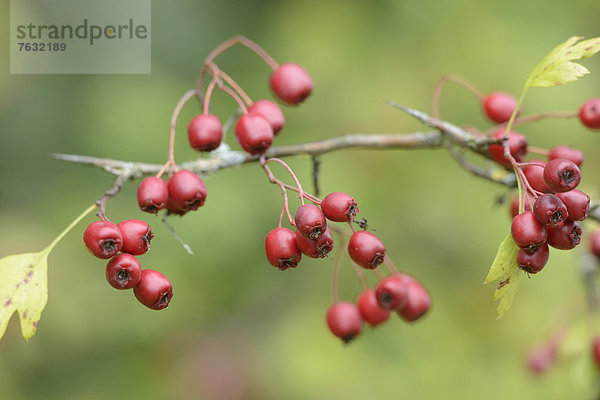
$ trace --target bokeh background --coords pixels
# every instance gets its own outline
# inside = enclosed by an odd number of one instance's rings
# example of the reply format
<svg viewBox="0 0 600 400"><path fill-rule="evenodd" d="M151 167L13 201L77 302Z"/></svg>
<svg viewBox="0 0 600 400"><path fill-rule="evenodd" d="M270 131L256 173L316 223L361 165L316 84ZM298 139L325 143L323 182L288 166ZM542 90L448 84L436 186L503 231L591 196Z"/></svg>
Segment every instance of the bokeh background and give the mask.
<svg viewBox="0 0 600 400"><path fill-rule="evenodd" d="M366 329L359 339L345 347L328 332L324 320L330 301L331 260L304 260L297 270L281 273L266 263L263 238L277 223L281 201L279 193L255 164L206 177L209 194L205 208L170 222L197 253L189 257L159 220L137 210L134 182L107 205L111 219L141 218L151 223L156 235L150 253L140 258L144 266L160 270L173 281L175 297L167 311L155 312L142 307L129 292L117 292L104 281L104 262L89 255L80 237L91 216L63 240L49 259L49 300L35 337L25 343L15 317L0 344L0 398L5 399L354 399L377 398L420 399L546 399L587 398L591 393L579 389L568 364L561 364L542 377L532 376L523 362L528 348L577 318L586 308L576 264L580 252L553 251L548 265L539 276L523 280L511 311L502 320L495 320L494 287L482 285L498 245L510 228L507 207L494 205L504 189L466 174L443 150L415 151L342 151L322 156L322 190L351 192L398 266L422 280L433 296L433 309L425 320L410 326L394 318L378 329ZM419 123L383 103L384 98L428 112L431 92L440 75L455 72L486 91L503 90L517 94L530 69L553 47L573 35L598 36L600 5L596 0L565 1L352 1L152 1L152 75L8 75L8 1L0 5L5 40L0 41L4 62L0 64L0 255L41 250L77 215L109 188L112 178L101 170L55 161L48 154L56 152L160 163L165 159L170 115L178 98L194 84L202 60L215 45L238 33L257 41L279 61L297 61L306 67L316 83L313 95L303 106L286 110L287 125L276 144L297 143L349 133L411 132L425 129ZM598 199L600 136L574 121L552 121L531 125L522 131L540 148L560 143L587 149L582 188ZM531 90L524 104L524 113L577 109L586 98L600 96L600 57L583 62L593 74L565 87ZM255 99L268 95L268 68L246 49L237 46L217 60ZM442 116L451 122L488 128L477 101L460 87L449 84L442 95ZM179 162L198 157L186 144L185 127L199 109L190 103L181 114L175 155ZM347 263L342 268L340 296L353 301L360 288ZM310 188L310 159L301 156L288 160ZM213 102L214 112L225 119L235 105L219 92Z"/></svg>

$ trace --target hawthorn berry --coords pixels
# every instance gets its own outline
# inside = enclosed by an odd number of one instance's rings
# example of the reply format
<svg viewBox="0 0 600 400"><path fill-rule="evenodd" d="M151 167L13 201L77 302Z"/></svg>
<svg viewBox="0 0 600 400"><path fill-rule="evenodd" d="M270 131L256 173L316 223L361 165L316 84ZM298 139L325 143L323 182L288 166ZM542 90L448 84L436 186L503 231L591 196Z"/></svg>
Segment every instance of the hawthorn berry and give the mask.
<svg viewBox="0 0 600 400"><path fill-rule="evenodd" d="M334 192L327 195L321 202L321 208L326 218L335 222L345 222L352 221L358 213L358 207L354 198L347 194L342 192Z"/></svg>
<svg viewBox="0 0 600 400"><path fill-rule="evenodd" d="M362 267L368 269L373 269L383 262L386 253L384 244L382 242L376 235L366 231L356 231L351 237L348 244L348 252L353 261Z"/></svg>
<svg viewBox="0 0 600 400"><path fill-rule="evenodd" d="M586 101L581 107L578 114L580 120L582 124L591 129L600 129L600 98L594 98Z"/></svg>
<svg viewBox="0 0 600 400"><path fill-rule="evenodd" d="M109 284L116 289L132 289L139 281L141 276L142 270L140 263L133 255L126 253L120 253L113 257L108 263L106 269L106 277Z"/></svg>
<svg viewBox="0 0 600 400"><path fill-rule="evenodd" d="M593 345L592 345L594 361L597 367L600 368L600 336L596 336L593 340Z"/></svg>
<svg viewBox="0 0 600 400"><path fill-rule="evenodd" d="M585 193L577 189L573 189L569 191L561 193L556 193L556 195L565 205L568 211L569 219L576 221L581 221L587 218L589 212L590 206L590 197Z"/></svg>
<svg viewBox="0 0 600 400"><path fill-rule="evenodd" d="M150 241L154 236L149 225L143 221L135 219L131 219L120 222L117 226L123 237L123 243L121 251L134 255L141 255L147 252L150 247Z"/></svg>
<svg viewBox="0 0 600 400"><path fill-rule="evenodd" d="M534 204L533 212L538 221L545 226L555 226L561 223L569 217L568 210L566 206L559 197L553 194L546 193L537 198Z"/></svg>
<svg viewBox="0 0 600 400"><path fill-rule="evenodd" d="M524 173L527 180L532 188L540 192L547 193L551 192L544 180L543 177L544 168L547 162L540 160L531 160L522 169L523 173Z"/></svg>
<svg viewBox="0 0 600 400"><path fill-rule="evenodd" d="M295 63L283 63L271 74L270 81L271 88L276 96L282 101L291 105L297 105L305 100L311 93L314 85L312 79L306 71L299 65Z"/></svg>
<svg viewBox="0 0 600 400"><path fill-rule="evenodd" d="M597 257L600 258L600 229L599 229L595 231L590 235L590 249L593 254Z"/></svg>
<svg viewBox="0 0 600 400"><path fill-rule="evenodd" d="M188 127L188 138L191 147L198 151L211 151L219 147L222 139L222 124L217 116L210 114L202 114L193 118Z"/></svg>
<svg viewBox="0 0 600 400"><path fill-rule="evenodd" d="M154 310L158 310L166 308L169 304L173 295L173 289L169 280L161 273L155 270L149 269L142 270L140 278L138 282L134 287L134 294L138 301L147 307Z"/></svg>
<svg viewBox="0 0 600 400"><path fill-rule="evenodd" d="M178 171L169 179L168 187L169 198L166 205L170 200L175 207L183 211L195 210L204 204L207 194L206 186L203 180L196 174L188 170L183 169Z"/></svg>
<svg viewBox="0 0 600 400"><path fill-rule="evenodd" d="M509 94L502 92L494 92L487 95L482 102L483 108L485 113L489 119L499 124L506 122L509 120L517 104L517 100Z"/></svg>
<svg viewBox="0 0 600 400"><path fill-rule="evenodd" d="M404 320L408 322L413 322L419 319L428 312L431 306L431 297L425 288L416 280L408 280L406 284L407 293L406 296L406 302L404 306L397 310L397 314Z"/></svg>
<svg viewBox="0 0 600 400"><path fill-rule="evenodd" d="M535 274L542 270L548 260L549 256L549 248L547 244L542 244L533 249L523 248L519 249L517 256L517 263L519 268L530 274Z"/></svg>
<svg viewBox="0 0 600 400"><path fill-rule="evenodd" d="M548 161L544 169L544 181L553 192L566 192L575 188L580 183L581 177L580 170L574 162L563 158L559 158Z"/></svg>
<svg viewBox="0 0 600 400"><path fill-rule="evenodd" d="M548 156L549 160L560 158L564 158L573 162L580 168L584 160L584 154L582 151L566 146L562 145L558 145L550 149Z"/></svg>
<svg viewBox="0 0 600 400"><path fill-rule="evenodd" d="M270 264L282 270L285 270L289 268L295 268L300 261L302 256L302 254L296 242L296 234L287 228L280 227L272 230L267 234L265 241L266 256Z"/></svg>
<svg viewBox="0 0 600 400"><path fill-rule="evenodd" d="M562 223L564 224L554 227L547 227L547 244L555 248L563 250L568 250L574 248L580 243L582 232L580 225L576 222L571 220L567 220Z"/></svg>
<svg viewBox="0 0 600 400"><path fill-rule="evenodd" d="M166 207L168 192L167 183L161 179L156 177L148 177L141 181L137 191L137 197L139 206L142 211L155 214L160 210Z"/></svg>
<svg viewBox="0 0 600 400"><path fill-rule="evenodd" d="M385 310L397 310L401 309L406 305L408 293L408 283L415 279L405 274L396 273L381 280L375 287L375 296L380 307Z"/></svg>
<svg viewBox="0 0 600 400"><path fill-rule="evenodd" d="M530 351L527 357L527 364L529 368L533 373L537 374L541 374L548 370L552 366L556 360L557 353L555 344L550 343L534 349Z"/></svg>
<svg viewBox="0 0 600 400"><path fill-rule="evenodd" d="M255 113L246 113L240 117L235 128L236 137L241 147L247 152L253 155L265 152L271 145L274 138L273 129L269 123L261 114Z"/></svg>
<svg viewBox="0 0 600 400"><path fill-rule="evenodd" d="M330 229L326 228L323 234L316 239L310 239L306 237L299 231L295 232L297 246L304 255L313 258L324 258L330 253L333 248L333 239Z"/></svg>
<svg viewBox="0 0 600 400"><path fill-rule="evenodd" d="M121 250L123 243L123 237L118 227L114 223L107 221L95 221L88 226L85 231L83 237L84 242L89 251L98 258L105 259L111 258Z"/></svg>
<svg viewBox="0 0 600 400"><path fill-rule="evenodd" d="M326 319L330 331L337 337L348 343L356 337L362 331L362 320L361 315L357 306L350 302L336 302L331 306L327 312Z"/></svg>
<svg viewBox="0 0 600 400"><path fill-rule="evenodd" d="M389 310L382 309L378 304L374 289L366 289L357 297L357 305L361 316L363 320L373 327L374 327L388 320L391 314Z"/></svg>
<svg viewBox="0 0 600 400"><path fill-rule="evenodd" d="M528 248L532 249L546 241L547 237L547 229L541 224L540 224L534 215L530 210L516 216L513 220L511 226L511 232L513 239L518 246L522 248Z"/></svg>
<svg viewBox="0 0 600 400"><path fill-rule="evenodd" d="M280 108L277 104L272 101L266 99L262 99L255 102L248 107L248 112L258 114L264 117L270 125L273 131L274 135L277 135L285 125L285 118Z"/></svg>
<svg viewBox="0 0 600 400"><path fill-rule="evenodd" d="M508 144L510 153L517 162L522 162L527 152L527 140L525 136L519 133L512 131L510 131L508 135ZM504 157L504 148L502 144L491 144L488 148L490 156L496 162L504 166L510 166L510 161ZM497 139L501 139L504 137L505 129L499 129L491 136Z"/></svg>
<svg viewBox="0 0 600 400"><path fill-rule="evenodd" d="M322 235L327 227L327 224L325 216L319 207L313 204L305 204L299 207L295 215L295 223L298 230L305 236L310 239L316 239Z"/></svg>

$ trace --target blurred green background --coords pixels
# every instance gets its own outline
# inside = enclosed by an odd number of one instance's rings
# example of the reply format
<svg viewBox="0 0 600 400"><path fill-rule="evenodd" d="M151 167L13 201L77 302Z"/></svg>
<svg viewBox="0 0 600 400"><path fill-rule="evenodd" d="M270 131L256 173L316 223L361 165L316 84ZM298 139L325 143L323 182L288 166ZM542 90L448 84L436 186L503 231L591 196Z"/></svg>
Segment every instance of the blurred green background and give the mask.
<svg viewBox="0 0 600 400"><path fill-rule="evenodd" d="M506 190L468 175L442 150L421 151L341 151L323 156L321 185L324 192L345 191L352 194L399 267L422 280L433 296L433 309L425 320L410 326L395 318L377 329L366 329L359 339L345 347L329 333L324 322L330 299L331 260L304 260L297 270L281 273L266 263L263 238L277 223L281 201L278 191L255 164L207 177L208 199L205 208L170 222L197 253L189 257L159 220L137 210L134 182L107 205L111 219L141 218L151 223L156 235L150 253L140 258L143 266L160 270L173 281L175 297L167 311L145 310L129 292L117 292L104 281L104 262L89 255L80 238L90 216L61 243L49 259L49 300L36 335L27 343L22 338L15 318L0 343L0 399L355 399L378 398L427 399L548 399L585 398L589 393L578 391L568 366L557 367L541 378L530 374L523 361L528 348L583 312L585 301L576 268L578 252L552 251L548 266L540 276L523 280L512 310L501 320L495 320L494 288L482 284L498 245L510 228L507 207L493 204ZM165 160L170 113L182 93L194 86L197 72L207 52L229 37L241 33L262 45L277 61L297 61L307 68L316 83L313 95L302 107L286 109L287 126L275 144L297 143L349 133L411 132L424 129L416 121L383 103L384 98L428 112L432 87L443 73L458 73L486 91L503 90L517 94L529 71L548 51L572 35L598 36L599 1L385 1L153 1L152 5L152 75L8 75L8 40L0 41L4 61L0 66L0 255L39 250L110 186L112 178L102 171L52 160L48 154L56 152L160 163ZM571 121L545 121L523 129L532 144L544 148L560 142L588 150L582 188L598 199L600 136ZM561 88L531 90L524 104L524 113L577 109L586 98L600 96L600 56L584 62L593 75ZM246 49L236 47L217 60L255 99L268 95L268 68ZM442 94L442 117L455 123L489 127L475 98L451 83ZM199 109L190 103L181 114L176 150L178 162L198 157L186 144L185 127ZM342 267L340 296L352 301L360 289L347 262ZM221 93L214 95L213 110L225 119L235 105ZM308 187L311 175L309 158L288 159ZM8 1L0 6L3 26L8 27Z"/></svg>

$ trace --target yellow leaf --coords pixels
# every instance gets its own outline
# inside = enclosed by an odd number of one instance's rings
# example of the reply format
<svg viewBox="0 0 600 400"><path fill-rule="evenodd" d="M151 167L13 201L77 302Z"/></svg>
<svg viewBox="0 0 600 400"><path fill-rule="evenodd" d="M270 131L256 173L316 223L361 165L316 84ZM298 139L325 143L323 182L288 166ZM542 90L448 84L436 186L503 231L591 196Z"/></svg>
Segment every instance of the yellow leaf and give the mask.
<svg viewBox="0 0 600 400"><path fill-rule="evenodd" d="M498 280L500 281L494 295L495 300L500 300L497 310L499 319L510 309L522 275L516 260L519 248L513 241L511 234L508 234L499 247L498 251L491 267L485 280L485 284Z"/></svg>

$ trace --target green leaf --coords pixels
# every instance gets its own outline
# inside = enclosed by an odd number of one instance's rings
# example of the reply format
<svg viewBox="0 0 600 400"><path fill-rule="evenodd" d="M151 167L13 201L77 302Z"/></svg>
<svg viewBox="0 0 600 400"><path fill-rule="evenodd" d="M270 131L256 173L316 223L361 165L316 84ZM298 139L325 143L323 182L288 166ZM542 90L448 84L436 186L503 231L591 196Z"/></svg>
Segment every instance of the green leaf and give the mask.
<svg viewBox="0 0 600 400"><path fill-rule="evenodd" d="M558 46L543 59L531 72L526 82L525 87L549 87L562 85L566 83L571 82L584 75L590 73L587 69L581 65L571 61L589 57L600 51L600 37L585 40L577 43L582 38L575 36L570 38L565 42Z"/></svg>
<svg viewBox="0 0 600 400"><path fill-rule="evenodd" d="M498 318L501 318L510 308L518 287L522 274L518 266L516 261L519 248L513 241L511 234L508 234L500 245L496 256L485 280L485 284L498 280L501 280L494 294L494 300L501 299L497 308Z"/></svg>

